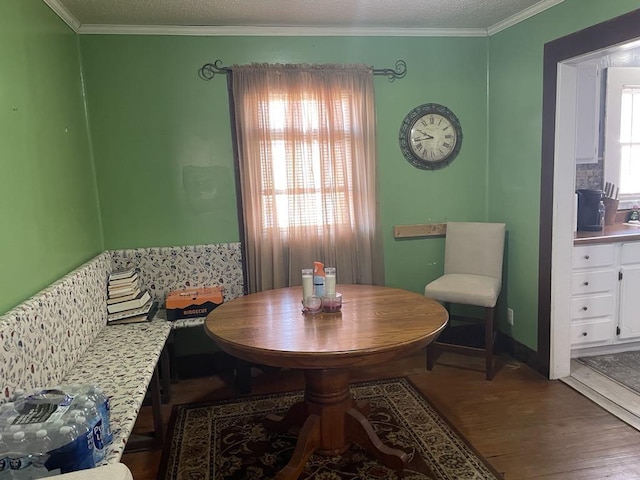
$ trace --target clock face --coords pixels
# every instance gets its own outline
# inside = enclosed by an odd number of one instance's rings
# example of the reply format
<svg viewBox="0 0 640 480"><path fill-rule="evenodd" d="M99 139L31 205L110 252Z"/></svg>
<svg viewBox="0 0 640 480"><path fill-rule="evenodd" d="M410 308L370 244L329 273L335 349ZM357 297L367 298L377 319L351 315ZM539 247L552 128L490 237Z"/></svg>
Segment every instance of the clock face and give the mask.
<svg viewBox="0 0 640 480"><path fill-rule="evenodd" d="M462 140L462 133L461 126L456 116L446 107L436 104L426 104L415 108L405 117L401 126L399 140L402 153L411 164L422 169L438 169L450 164L460 151Z"/></svg>
<svg viewBox="0 0 640 480"><path fill-rule="evenodd" d="M429 162L440 162L451 154L457 142L457 134L451 122L445 117L439 114L433 113L418 118L411 129L409 137L410 141L409 145L414 154L423 160Z"/></svg>

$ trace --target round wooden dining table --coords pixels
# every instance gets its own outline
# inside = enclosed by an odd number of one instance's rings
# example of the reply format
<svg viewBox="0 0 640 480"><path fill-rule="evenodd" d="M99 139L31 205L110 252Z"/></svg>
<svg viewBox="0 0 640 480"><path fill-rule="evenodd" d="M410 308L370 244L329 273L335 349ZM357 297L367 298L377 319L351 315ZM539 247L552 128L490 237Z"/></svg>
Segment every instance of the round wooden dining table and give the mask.
<svg viewBox="0 0 640 480"><path fill-rule="evenodd" d="M304 399L290 408L282 417L271 415L265 419L266 426L277 431L285 431L294 426L301 427L292 459L277 475L277 480L297 479L311 454L338 455L346 451L352 442L359 444L390 469L403 470L409 458L405 452L385 446L377 436L367 418L369 404L353 400L349 386L349 368L377 364L403 357L429 344L444 328L448 320L447 310L437 302L416 293L388 287L363 285L337 285L343 299L341 312L306 314L302 312L302 287L293 287L265 291L240 297L219 306L206 317L205 329L223 351L241 359L258 364L304 370L305 378Z"/></svg>

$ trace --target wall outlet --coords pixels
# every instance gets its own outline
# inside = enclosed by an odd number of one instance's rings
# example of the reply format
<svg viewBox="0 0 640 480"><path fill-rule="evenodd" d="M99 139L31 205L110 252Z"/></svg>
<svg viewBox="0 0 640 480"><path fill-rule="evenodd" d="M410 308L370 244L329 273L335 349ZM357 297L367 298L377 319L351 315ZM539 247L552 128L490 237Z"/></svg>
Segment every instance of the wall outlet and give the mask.
<svg viewBox="0 0 640 480"><path fill-rule="evenodd" d="M514 325L514 313L513 309L509 308L507 308L507 323L512 326Z"/></svg>

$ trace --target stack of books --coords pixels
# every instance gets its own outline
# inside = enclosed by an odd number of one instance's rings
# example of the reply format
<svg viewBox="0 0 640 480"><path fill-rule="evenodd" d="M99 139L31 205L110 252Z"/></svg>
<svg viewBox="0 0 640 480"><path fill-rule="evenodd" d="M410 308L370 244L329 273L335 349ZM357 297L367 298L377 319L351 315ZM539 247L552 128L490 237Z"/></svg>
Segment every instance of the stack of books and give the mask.
<svg viewBox="0 0 640 480"><path fill-rule="evenodd" d="M148 291L140 288L138 272L134 269L113 272L109 277L108 288L107 311L108 311L107 322L109 325L140 322L151 320L157 309L157 304L152 300Z"/></svg>

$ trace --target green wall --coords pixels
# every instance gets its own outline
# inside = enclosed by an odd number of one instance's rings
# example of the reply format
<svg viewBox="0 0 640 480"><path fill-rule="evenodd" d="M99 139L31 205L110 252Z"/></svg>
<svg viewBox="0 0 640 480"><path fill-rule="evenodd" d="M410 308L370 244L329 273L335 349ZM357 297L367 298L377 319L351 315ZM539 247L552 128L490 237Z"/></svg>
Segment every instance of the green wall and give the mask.
<svg viewBox="0 0 640 480"><path fill-rule="evenodd" d="M569 0L489 38L213 37L75 35L39 0L5 0L0 8L0 53L6 67L0 74L0 149L3 174L0 178L0 208L7 233L1 237L0 312L10 308L104 249L238 241L238 235L225 76L206 82L198 79L197 68L219 58L226 64L257 62L361 62L391 68L400 57L408 63L408 77L389 84L383 76L376 79L380 205L384 237L387 284L417 291L442 271L442 239L393 240L393 225L458 220L506 221L509 235L504 303L515 309L515 326L510 330L501 320L501 328L535 350L537 331L537 289L543 46L545 42L640 7L638 0ZM445 104L459 116L464 132L464 145L458 158L447 169L431 172L415 169L402 158L397 139L401 119L415 106L430 102ZM83 68L91 127L89 136L84 115L80 63Z"/></svg>
<svg viewBox="0 0 640 480"><path fill-rule="evenodd" d="M361 62L380 67L393 67L398 58L407 61L408 76L390 84L385 77L376 77L379 185L387 284L421 292L427 282L442 273L442 239L393 240L393 225L458 220L486 220L487 167L486 162L486 38L336 38L104 36L93 35L80 37L104 227L106 249L238 241L233 179L233 167L226 80L223 75L208 82L200 79L196 72L205 63L220 59L226 64L260 62L304 63ZM398 147L398 133L403 117L415 106L429 102L442 103L452 109L462 122L464 141L460 155L447 169L431 172L416 169L405 160ZM203 186L184 175L188 171L212 176ZM200 195L199 188L214 195ZM184 188L188 180L191 194Z"/></svg>
<svg viewBox="0 0 640 480"><path fill-rule="evenodd" d="M544 44L561 37L640 7L639 0L617 0L611 3L598 0L565 0L564 2L489 38L489 190L489 220L507 221L509 232L508 256L507 260L508 274L505 303L514 309L514 327L509 327L503 323L501 327L517 340L533 349L537 350L537 303L539 244L540 190L542 120L542 85Z"/></svg>
<svg viewBox="0 0 640 480"><path fill-rule="evenodd" d="M94 173L91 160L82 93L77 37L41 0L3 0L0 4L0 128L0 209L3 227L0 241L0 313L3 313L92 257L103 249Z"/></svg>

